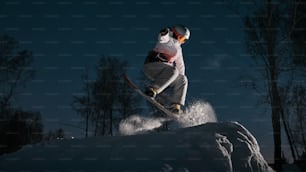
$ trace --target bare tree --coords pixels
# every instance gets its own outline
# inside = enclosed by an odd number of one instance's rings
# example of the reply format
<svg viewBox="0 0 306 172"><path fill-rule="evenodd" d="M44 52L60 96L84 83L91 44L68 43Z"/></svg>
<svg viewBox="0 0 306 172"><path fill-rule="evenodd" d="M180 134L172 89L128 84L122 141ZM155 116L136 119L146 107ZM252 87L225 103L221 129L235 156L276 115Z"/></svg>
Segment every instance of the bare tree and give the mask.
<svg viewBox="0 0 306 172"><path fill-rule="evenodd" d="M305 42L306 38L306 4L305 0L295 0L290 2L292 3L291 8L292 13L290 16L288 23L291 23L291 27L288 28L288 36L292 43L291 45L292 47L293 57L292 55L294 64L298 67L300 67L301 71L304 72L304 76L306 76L306 46Z"/></svg>
<svg viewBox="0 0 306 172"><path fill-rule="evenodd" d="M306 89L305 84L303 85L298 85L293 87L292 94L293 94L288 104L293 108L289 109L293 112L290 113L296 115L291 115L291 119L292 123L291 123L292 136L297 156L298 157L302 157L303 152L306 152Z"/></svg>
<svg viewBox="0 0 306 172"><path fill-rule="evenodd" d="M260 93L267 93L265 101L271 107L274 144L274 150L275 168L277 171L281 171L282 156L281 139L281 121L282 121L290 146L293 158L295 161L297 152L292 131L292 124L289 120L293 113L289 101L297 103L296 97L297 95L292 94L293 87L297 83L293 83L299 78L300 80L302 76L298 74L299 70L294 69L297 65L305 68L305 27L305 15L306 13L305 2L301 0L289 1L279 0L277 1L267 0L261 5L260 1L253 0L256 7L254 13L251 14L244 18L244 22L246 34L246 39L247 51L251 54L254 61L261 76L261 79L251 80L250 85ZM262 87L262 90L259 89L259 83ZM298 115L296 111L294 115Z"/></svg>
<svg viewBox="0 0 306 172"><path fill-rule="evenodd" d="M117 94L118 82L118 78L116 75L116 71L118 70L116 65L118 64L117 59L113 59L108 57L102 57L98 65L97 70L97 78L94 84L94 97L96 104L95 103L98 114L97 119L96 118L97 125L101 122L102 124L102 128L101 134L104 135L106 134L106 130L108 127L108 134L112 134L113 124L113 112L116 98ZM101 127L97 126L96 129L100 128Z"/></svg>
<svg viewBox="0 0 306 172"><path fill-rule="evenodd" d="M18 92L22 88L26 86L24 85L34 77L34 71L31 65L33 60L32 53L27 50L20 50L20 48L17 40L7 35L4 35L0 37L0 108L0 144L2 145L0 149L0 154L7 152L11 152L17 150L26 144L37 143L42 139L42 134L43 126L41 120L41 114L36 112L29 112L13 106L14 100L18 96Z"/></svg>
<svg viewBox="0 0 306 172"><path fill-rule="evenodd" d="M103 135L113 135L113 130L118 122L122 119L133 113L138 111L137 106L138 102L136 95L124 82L122 76L125 72L125 70L127 63L116 58L112 57L102 57L98 65L97 70L97 78L93 84L93 95L95 110L95 116L94 120L95 124L95 134L99 133Z"/></svg>
<svg viewBox="0 0 306 172"><path fill-rule="evenodd" d="M3 110L7 108L10 104L12 100L17 94L18 89L24 87L27 81L33 79L35 73L31 65L33 61L32 52L25 50L19 50L18 41L12 37L8 36L9 35L0 36L0 87L1 91L0 100L0 109Z"/></svg>
<svg viewBox="0 0 306 172"><path fill-rule="evenodd" d="M94 111L94 106L92 94L92 83L89 79L89 76L88 69L86 66L84 73L82 77L83 83L83 87L82 91L85 93L82 95L78 95L74 96L74 99L72 105L73 109L77 112L80 113L83 118L85 118L85 135L86 139L88 137L89 123L90 119L94 118L93 117Z"/></svg>
<svg viewBox="0 0 306 172"><path fill-rule="evenodd" d="M264 70L262 73L266 81L266 88L268 92L268 101L270 105L272 113L272 121L274 144L274 154L275 168L277 171L281 171L281 163L282 157L281 152L281 125L280 121L281 117L281 110L280 99L278 89L279 69L277 63L278 56L277 56L275 48L276 46L277 33L276 28L278 27L276 21L275 17L278 17L276 12L271 12L275 10L271 2L267 2L266 7L262 9L253 17L247 17L245 21L246 30L247 34L247 47L248 52L254 56L255 58L259 58L263 63Z"/></svg>
<svg viewBox="0 0 306 172"><path fill-rule="evenodd" d="M302 60L301 56L304 52L305 48L301 51L301 46L305 46L305 44L301 44L300 38L296 38L295 34L302 35L300 30L296 31L305 17L300 15L306 13L302 10L305 3L300 3L303 1L293 1L281 0L277 1L265 0L260 6L261 3L257 1L253 1L255 5L255 11L244 18L244 22L246 35L246 45L248 53L251 55L257 67L257 72L262 76L258 79L250 80L249 84L253 89L257 90L260 94L267 93L264 102L268 103L271 109L274 145L274 166L275 170L280 171L282 170L282 150L281 127L281 122L282 122L289 142L293 158L295 158L295 152L293 144L292 134L290 130L289 124L285 116L286 110L285 105L286 99L290 93L290 85L295 78L290 77L295 75L294 64L295 60ZM300 56L296 56L298 52ZM305 28L303 31L305 35Z"/></svg>

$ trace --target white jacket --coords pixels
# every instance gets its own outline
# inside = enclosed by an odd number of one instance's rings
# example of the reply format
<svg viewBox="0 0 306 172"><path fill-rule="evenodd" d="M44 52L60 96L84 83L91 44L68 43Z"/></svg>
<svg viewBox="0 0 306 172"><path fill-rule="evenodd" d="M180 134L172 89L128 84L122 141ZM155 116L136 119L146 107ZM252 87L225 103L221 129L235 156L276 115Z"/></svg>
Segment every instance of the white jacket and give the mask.
<svg viewBox="0 0 306 172"><path fill-rule="evenodd" d="M185 75L185 67L181 45L177 40L172 37L172 33L173 34L170 30L167 34L163 35L162 36L160 32L158 36L158 41L154 49L153 50L157 52L162 53L168 58L169 64L173 65L174 62L175 64L175 65L181 75Z"/></svg>

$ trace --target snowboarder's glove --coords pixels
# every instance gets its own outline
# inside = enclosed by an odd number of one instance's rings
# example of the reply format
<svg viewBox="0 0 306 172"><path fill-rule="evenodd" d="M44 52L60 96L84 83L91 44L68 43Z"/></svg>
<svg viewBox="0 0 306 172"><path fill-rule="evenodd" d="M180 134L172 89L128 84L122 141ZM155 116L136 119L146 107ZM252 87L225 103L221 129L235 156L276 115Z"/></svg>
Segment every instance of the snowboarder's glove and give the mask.
<svg viewBox="0 0 306 172"><path fill-rule="evenodd" d="M169 33L169 28L165 28L161 30L160 31L161 36L163 36Z"/></svg>

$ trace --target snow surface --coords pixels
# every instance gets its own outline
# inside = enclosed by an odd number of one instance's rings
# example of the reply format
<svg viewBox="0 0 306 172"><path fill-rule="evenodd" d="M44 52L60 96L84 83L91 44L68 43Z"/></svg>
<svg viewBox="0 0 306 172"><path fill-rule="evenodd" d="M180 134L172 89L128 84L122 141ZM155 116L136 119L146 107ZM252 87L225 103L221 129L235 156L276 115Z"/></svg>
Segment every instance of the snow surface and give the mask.
<svg viewBox="0 0 306 172"><path fill-rule="evenodd" d="M21 171L35 171L39 172L46 171L79 171L97 171L101 172L124 171L155 172L159 171L168 172L180 171L184 172L213 171L227 172L236 171L273 171L268 165L261 154L259 146L253 135L245 128L240 124L236 122L217 122L212 109L209 103L194 103L190 108L186 110L185 117L173 126L173 130L166 132L149 132L160 124L166 119L156 119L147 117L135 116L122 122L120 131L127 135L115 136L107 136L84 139L64 140L58 140L49 144L41 145L27 146L18 152L0 157L0 172ZM129 127L134 118L137 127Z"/></svg>

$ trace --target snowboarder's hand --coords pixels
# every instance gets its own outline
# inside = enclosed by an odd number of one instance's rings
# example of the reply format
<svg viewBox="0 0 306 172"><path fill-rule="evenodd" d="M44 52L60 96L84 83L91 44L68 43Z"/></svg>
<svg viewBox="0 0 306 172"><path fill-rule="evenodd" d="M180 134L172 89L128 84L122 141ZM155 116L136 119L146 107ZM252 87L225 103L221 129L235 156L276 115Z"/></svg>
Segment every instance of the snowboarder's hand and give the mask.
<svg viewBox="0 0 306 172"><path fill-rule="evenodd" d="M169 28L165 28L161 30L160 31L161 36L163 36L169 33Z"/></svg>

